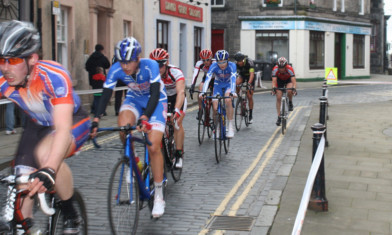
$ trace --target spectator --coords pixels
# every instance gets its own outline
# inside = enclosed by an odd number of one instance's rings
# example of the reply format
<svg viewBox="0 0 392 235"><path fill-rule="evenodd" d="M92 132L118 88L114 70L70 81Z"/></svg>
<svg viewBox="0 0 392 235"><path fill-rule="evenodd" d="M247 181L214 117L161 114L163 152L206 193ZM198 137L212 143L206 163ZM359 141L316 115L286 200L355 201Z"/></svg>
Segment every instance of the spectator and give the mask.
<svg viewBox="0 0 392 235"><path fill-rule="evenodd" d="M14 103L7 103L6 106L6 111L5 120L6 130L5 134L7 135L16 134L16 129L14 128L15 124L15 120L14 109L15 106Z"/></svg>
<svg viewBox="0 0 392 235"><path fill-rule="evenodd" d="M98 81L93 79L93 75L97 74L97 67L102 67L103 69L103 75L106 76L106 70L104 70L110 68L110 63L106 56L103 53L104 48L101 44L97 44L95 47L95 52L91 54L87 61L86 60L85 69L88 71L89 75L89 82L90 86L94 89L102 89L103 87L103 81ZM90 113L94 114L96 112L96 108L95 104L98 104L98 101L101 95L102 94L94 94L94 99L92 104Z"/></svg>

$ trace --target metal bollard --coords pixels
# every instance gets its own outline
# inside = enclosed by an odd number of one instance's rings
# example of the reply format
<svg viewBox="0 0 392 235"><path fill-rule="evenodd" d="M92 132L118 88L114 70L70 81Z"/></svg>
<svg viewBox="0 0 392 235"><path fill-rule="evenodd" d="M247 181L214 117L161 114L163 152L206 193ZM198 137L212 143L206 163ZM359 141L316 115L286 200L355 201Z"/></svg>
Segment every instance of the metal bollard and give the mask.
<svg viewBox="0 0 392 235"><path fill-rule="evenodd" d="M319 98L320 102L320 110L319 119L319 123L323 124L325 126L325 130L324 134L325 138L325 146L328 147L329 145L327 137L327 103L327 98L324 96L323 96Z"/></svg>
<svg viewBox="0 0 392 235"><path fill-rule="evenodd" d="M328 201L325 195L325 182L324 159L324 152L322 158L322 159L315 179L312 190L308 206L309 209L316 211L328 211ZM314 158L318 147L320 142L321 138L325 131L325 126L320 123L315 123L311 128L313 131L313 147L312 162Z"/></svg>

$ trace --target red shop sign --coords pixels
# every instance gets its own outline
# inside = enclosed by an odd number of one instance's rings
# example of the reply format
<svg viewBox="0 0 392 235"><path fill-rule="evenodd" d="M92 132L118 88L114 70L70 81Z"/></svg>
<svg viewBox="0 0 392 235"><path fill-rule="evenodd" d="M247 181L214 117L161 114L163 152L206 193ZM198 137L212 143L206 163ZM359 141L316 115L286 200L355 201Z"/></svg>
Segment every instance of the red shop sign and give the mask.
<svg viewBox="0 0 392 235"><path fill-rule="evenodd" d="M160 11L161 13L178 17L202 22L203 20L203 8L194 6L192 5L181 2L174 0L161 0L160 3Z"/></svg>

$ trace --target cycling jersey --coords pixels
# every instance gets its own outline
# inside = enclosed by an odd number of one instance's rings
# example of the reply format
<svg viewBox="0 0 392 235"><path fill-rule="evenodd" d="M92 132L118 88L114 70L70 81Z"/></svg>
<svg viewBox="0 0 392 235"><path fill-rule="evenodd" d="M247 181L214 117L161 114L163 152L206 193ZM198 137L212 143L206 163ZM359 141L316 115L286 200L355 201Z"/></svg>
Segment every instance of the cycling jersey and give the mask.
<svg viewBox="0 0 392 235"><path fill-rule="evenodd" d="M167 96L172 96L177 94L176 87L176 82L181 81L185 81L185 79L182 71L177 67L173 65L169 64L167 67L166 73L163 75L161 75L161 78L165 86L166 90Z"/></svg>
<svg viewBox="0 0 392 235"><path fill-rule="evenodd" d="M73 91L72 82L70 75L61 65L53 61L39 61L33 68L32 76L30 78L30 83L24 88L15 89L15 87L9 86L7 82L3 76L0 77L0 97L5 96L6 97L21 107L24 111L28 113L35 122L43 126L53 126L53 120L52 113L54 105L61 104L74 104L74 114L78 111L81 105L81 101L77 94Z"/></svg>
<svg viewBox="0 0 392 235"><path fill-rule="evenodd" d="M199 74L201 69L204 73L202 80L203 84L205 82L206 76L207 73L212 64L216 62L214 61L211 62L213 63L209 66L205 66L204 62L201 60L200 60L196 62L194 69L192 80L192 85L195 85ZM211 83L213 80L212 78Z"/></svg>
<svg viewBox="0 0 392 235"><path fill-rule="evenodd" d="M272 72L272 77L277 77L278 80L287 80L291 78L291 77L295 77L295 74L293 69L290 65L286 65L285 70L286 71L282 73L280 72L279 71L277 64L273 69Z"/></svg>
<svg viewBox="0 0 392 235"><path fill-rule="evenodd" d="M214 96L221 93L220 89L218 89L218 87L222 87L224 83L225 84L227 89L230 89L230 92L233 93L235 92L236 80L236 67L235 63L229 61L226 63L228 63L225 69L223 70L219 67L218 63L215 63L211 65L208 72L206 76L206 80L203 87L203 94L207 91L209 83L213 75L215 76L214 87L214 92L213 96Z"/></svg>
<svg viewBox="0 0 392 235"><path fill-rule="evenodd" d="M241 67L237 65L237 71L240 76L240 77L244 79L244 81L248 81L250 76L250 73L253 72L254 72L254 64L253 60L249 59L250 58L245 58L244 61L244 66Z"/></svg>

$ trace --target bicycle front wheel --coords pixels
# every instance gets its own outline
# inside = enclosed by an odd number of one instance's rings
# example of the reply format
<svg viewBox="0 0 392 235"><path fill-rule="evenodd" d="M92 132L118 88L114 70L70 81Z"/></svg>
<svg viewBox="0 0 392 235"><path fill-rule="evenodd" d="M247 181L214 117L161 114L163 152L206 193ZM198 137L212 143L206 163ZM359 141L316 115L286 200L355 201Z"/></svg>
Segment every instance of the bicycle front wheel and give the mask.
<svg viewBox="0 0 392 235"><path fill-rule="evenodd" d="M240 97L238 97L235 108L235 123L236 129L238 132L241 128L243 118L242 107L242 98Z"/></svg>
<svg viewBox="0 0 392 235"><path fill-rule="evenodd" d="M215 155L217 163L219 163L221 159L222 141L222 137L224 136L221 136L222 131L221 128L221 117L218 113L217 115L217 119L216 124L214 130L215 131L214 134L215 152Z"/></svg>
<svg viewBox="0 0 392 235"><path fill-rule="evenodd" d="M213 125L212 123L213 118L211 117L212 111L212 106L210 102L208 105L207 103L207 107L205 111L205 125L207 128L208 139L209 138L211 138L213 130L212 131L213 127L212 129Z"/></svg>
<svg viewBox="0 0 392 235"><path fill-rule="evenodd" d="M204 109L200 109L199 112L200 112L198 116L199 117L198 124L198 138L199 144L200 146L203 142L205 131L205 127L204 123L205 119L204 116L203 112L204 114Z"/></svg>
<svg viewBox="0 0 392 235"><path fill-rule="evenodd" d="M247 106L248 106L249 102L248 103L248 99L246 96L244 100L242 103L243 111L244 115L244 119L246 127L248 127L250 123L249 122L249 110Z"/></svg>
<svg viewBox="0 0 392 235"><path fill-rule="evenodd" d="M109 185L107 202L109 219L112 234L136 234L137 230L139 215L139 188L138 181L129 167L129 160L125 159L121 159L116 164L111 174L109 181Z"/></svg>
<svg viewBox="0 0 392 235"><path fill-rule="evenodd" d="M221 133L222 139L221 137L224 146L225 154L227 154L229 150L230 140L231 139L227 138L227 132L226 132L228 127L226 125L227 122L225 117L222 115L221 123L222 129Z"/></svg>
<svg viewBox="0 0 392 235"><path fill-rule="evenodd" d="M83 198L81 194L78 190L74 189L73 202L73 206L76 211L77 215L77 218L76 216L79 232L78 234L88 235L88 222L86 209L85 204ZM63 234L64 220L64 215L61 209L61 202L55 206L59 208L56 212L54 216L52 218L52 224L51 235L58 235Z"/></svg>
<svg viewBox="0 0 392 235"><path fill-rule="evenodd" d="M284 101L280 104L282 105L281 108L281 127L282 135L286 134L285 133L286 127L287 116L286 115L286 103Z"/></svg>

